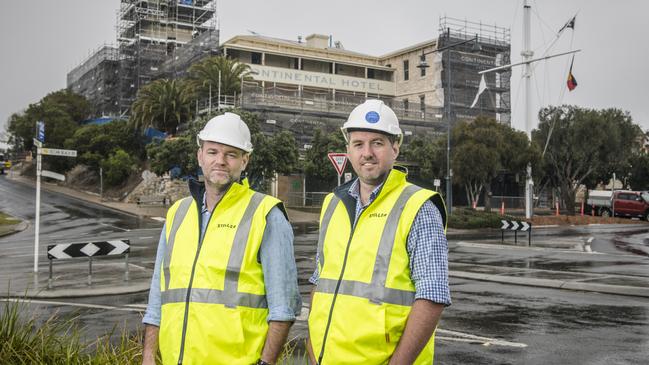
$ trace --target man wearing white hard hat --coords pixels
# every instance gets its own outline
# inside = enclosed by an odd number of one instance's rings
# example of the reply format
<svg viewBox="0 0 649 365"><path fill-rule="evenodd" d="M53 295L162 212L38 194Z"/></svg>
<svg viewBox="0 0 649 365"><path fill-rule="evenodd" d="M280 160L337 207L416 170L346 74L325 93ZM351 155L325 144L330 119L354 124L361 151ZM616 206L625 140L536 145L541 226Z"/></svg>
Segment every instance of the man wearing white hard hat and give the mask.
<svg viewBox="0 0 649 365"><path fill-rule="evenodd" d="M164 364L273 364L280 354L290 327L301 309L293 247L293 234L282 204L279 200L252 190L241 176L247 165L253 148L248 127L237 114L226 113L210 120L197 135L198 148L197 158L204 175L204 184L190 179L189 185L191 196L178 201L169 210L159 243L147 310L143 319L146 324L143 363L154 364L156 352L159 346Z"/></svg>
<svg viewBox="0 0 649 365"><path fill-rule="evenodd" d="M347 143L347 155L358 178L337 188L324 199L322 210L315 272L310 280L314 285L309 321L310 362L320 364L433 364L434 332L444 307L451 304L448 280L448 249L445 235L446 212L443 200L437 193L406 182L407 172L394 165L403 138L396 114L380 100L369 100L353 109L342 129Z"/></svg>

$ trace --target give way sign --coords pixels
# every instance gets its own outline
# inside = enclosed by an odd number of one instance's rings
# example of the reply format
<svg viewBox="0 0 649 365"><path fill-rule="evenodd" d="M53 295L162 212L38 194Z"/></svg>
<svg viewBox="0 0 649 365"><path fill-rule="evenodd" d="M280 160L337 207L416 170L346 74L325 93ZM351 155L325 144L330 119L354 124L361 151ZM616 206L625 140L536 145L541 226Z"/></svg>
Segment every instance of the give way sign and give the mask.
<svg viewBox="0 0 649 365"><path fill-rule="evenodd" d="M335 168L339 177L342 176L344 170L347 162L347 155L344 153L328 153L328 157L330 161L331 161Z"/></svg>

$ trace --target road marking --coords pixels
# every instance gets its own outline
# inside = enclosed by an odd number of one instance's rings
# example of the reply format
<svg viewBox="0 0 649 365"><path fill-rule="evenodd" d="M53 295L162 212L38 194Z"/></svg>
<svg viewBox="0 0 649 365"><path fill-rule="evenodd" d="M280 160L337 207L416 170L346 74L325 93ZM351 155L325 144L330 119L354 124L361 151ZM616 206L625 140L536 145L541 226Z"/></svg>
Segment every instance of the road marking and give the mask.
<svg viewBox="0 0 649 365"><path fill-rule="evenodd" d="M161 217L151 217L151 219L161 222L165 222L166 220L165 218Z"/></svg>
<svg viewBox="0 0 649 365"><path fill-rule="evenodd" d="M155 237L152 236L148 236L144 237L139 237L139 239L150 239Z"/></svg>
<svg viewBox="0 0 649 365"><path fill-rule="evenodd" d="M134 308L129 306L119 307L106 305L90 304L85 303L65 302L54 301L40 300L31 299L13 298L0 298L0 301L30 304L56 305L69 306L94 309L102 309L122 311L135 312L140 312L143 310L140 308Z"/></svg>
<svg viewBox="0 0 649 365"><path fill-rule="evenodd" d="M108 224L99 222L99 224L105 226L121 230L128 232L131 230L129 229L127 229L123 228Z"/></svg>
<svg viewBox="0 0 649 365"><path fill-rule="evenodd" d="M499 339L486 337L460 332L448 330L440 329L438 328L435 332L439 334L446 335L448 336L434 336L438 339L452 341L475 343L479 343L485 346L495 345L502 346L521 348L526 348L528 344L507 341Z"/></svg>

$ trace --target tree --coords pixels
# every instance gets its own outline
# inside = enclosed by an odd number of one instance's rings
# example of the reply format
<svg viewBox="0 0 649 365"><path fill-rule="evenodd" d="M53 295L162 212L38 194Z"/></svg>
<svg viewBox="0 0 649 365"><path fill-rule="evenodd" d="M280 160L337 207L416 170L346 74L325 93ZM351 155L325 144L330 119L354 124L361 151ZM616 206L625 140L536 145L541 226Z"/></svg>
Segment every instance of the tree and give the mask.
<svg viewBox="0 0 649 365"><path fill-rule="evenodd" d="M10 140L16 150L30 150L33 146L33 139L36 135L36 121L44 121L46 138L45 145L51 147L62 147L64 141L72 135L80 123L88 117L90 110L89 104L84 97L66 90L61 90L49 94L36 103L32 104L22 113L14 113L9 117L7 130L10 134Z"/></svg>
<svg viewBox="0 0 649 365"><path fill-rule="evenodd" d="M192 65L189 70L189 79L197 94L203 98L209 97L211 88L211 96L216 96L219 85L219 71L220 73L220 79L221 95L233 95L239 92L241 87L240 81L242 77L246 80L251 79L248 75L251 72L249 66L236 60L220 56L206 58L199 62Z"/></svg>
<svg viewBox="0 0 649 365"><path fill-rule="evenodd" d="M103 168L105 175L105 181L107 186L117 186L124 183L128 178L132 172L136 171L136 160L125 151L119 148L106 159L101 162L101 167Z"/></svg>
<svg viewBox="0 0 649 365"><path fill-rule="evenodd" d="M641 132L638 126L634 124L628 114L615 109L595 110L566 105L558 107L552 106L544 108L539 112L539 128L532 133L532 138L537 146L542 146L542 163L547 163L550 168L544 171L553 175L562 201L569 214L574 214L576 190L583 183L592 187L597 180L605 179L628 162L633 151L637 149L638 137Z"/></svg>
<svg viewBox="0 0 649 365"><path fill-rule="evenodd" d="M187 134L176 138L152 143L148 145L146 149L150 164L151 171L158 175L162 175L175 167L180 168L181 175L195 175L198 170L198 162L196 156L196 152L198 147L195 139L195 135L191 136Z"/></svg>
<svg viewBox="0 0 649 365"><path fill-rule="evenodd" d="M523 170L528 161L532 159L533 153L528 143L524 133L517 131L506 125L499 123L494 119L480 116L470 123L460 123L452 129L452 148L451 164L457 181L465 185L467 200L472 203L477 203L484 188L486 190L485 209L490 211L491 182L499 171L505 170L516 172Z"/></svg>
<svg viewBox="0 0 649 365"><path fill-rule="evenodd" d="M139 90L137 97L131 108L131 116L129 121L132 128L137 130L142 131L148 127L153 127L171 134L175 134L178 125L191 119L193 115L192 108L193 93L191 87L183 80L176 80L160 79L152 82L146 85Z"/></svg>
<svg viewBox="0 0 649 365"><path fill-rule="evenodd" d="M283 131L271 137L266 136L261 133L257 133L252 136L252 140L254 148L247 168L250 185L260 190L265 190L270 182L274 177L275 173L288 174L293 172L297 169L298 163L298 152L293 134L287 131Z"/></svg>
<svg viewBox="0 0 649 365"><path fill-rule="evenodd" d="M638 153L633 155L630 159L630 167L631 165L629 176L628 183L631 189L636 190L640 190L649 191L649 154L645 153Z"/></svg>
<svg viewBox="0 0 649 365"><path fill-rule="evenodd" d="M328 158L328 153L333 152L346 152L346 144L344 138L340 132L328 133L321 129L316 129L314 133L313 139L311 144L311 148L306 151L303 167L306 176L327 185L322 187L327 189L331 188L332 183L336 181L337 175Z"/></svg>
<svg viewBox="0 0 649 365"><path fill-rule="evenodd" d="M78 151L78 155L77 162L88 166L94 169L98 169L101 161L108 158L117 149L122 149L134 157L140 159L143 157L143 147L140 136L129 128L126 121L122 120L117 120L110 123L99 125L88 125L78 128L73 135L73 136L65 140L64 147L68 149L74 149Z"/></svg>
<svg viewBox="0 0 649 365"><path fill-rule="evenodd" d="M400 159L408 162L412 162L417 164L419 168L419 172L417 177L421 180L424 186L429 187L433 185L433 179L445 176L446 170L446 137L433 139L419 136L413 139L408 145L402 145L400 151Z"/></svg>

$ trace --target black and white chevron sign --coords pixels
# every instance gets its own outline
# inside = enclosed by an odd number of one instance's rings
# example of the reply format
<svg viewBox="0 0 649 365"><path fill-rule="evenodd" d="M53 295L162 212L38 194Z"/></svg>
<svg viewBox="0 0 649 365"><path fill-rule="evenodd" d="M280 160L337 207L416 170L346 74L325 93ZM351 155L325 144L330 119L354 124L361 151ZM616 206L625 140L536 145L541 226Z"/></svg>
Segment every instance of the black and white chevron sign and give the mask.
<svg viewBox="0 0 649 365"><path fill-rule="evenodd" d="M63 259L81 257L89 257L126 254L130 252L130 240L112 240L110 241L105 241L82 243L74 243L64 244L48 245L48 259Z"/></svg>
<svg viewBox="0 0 649 365"><path fill-rule="evenodd" d="M501 230L523 231L527 231L531 229L531 224L527 222L523 221L515 221L501 220L502 223Z"/></svg>

